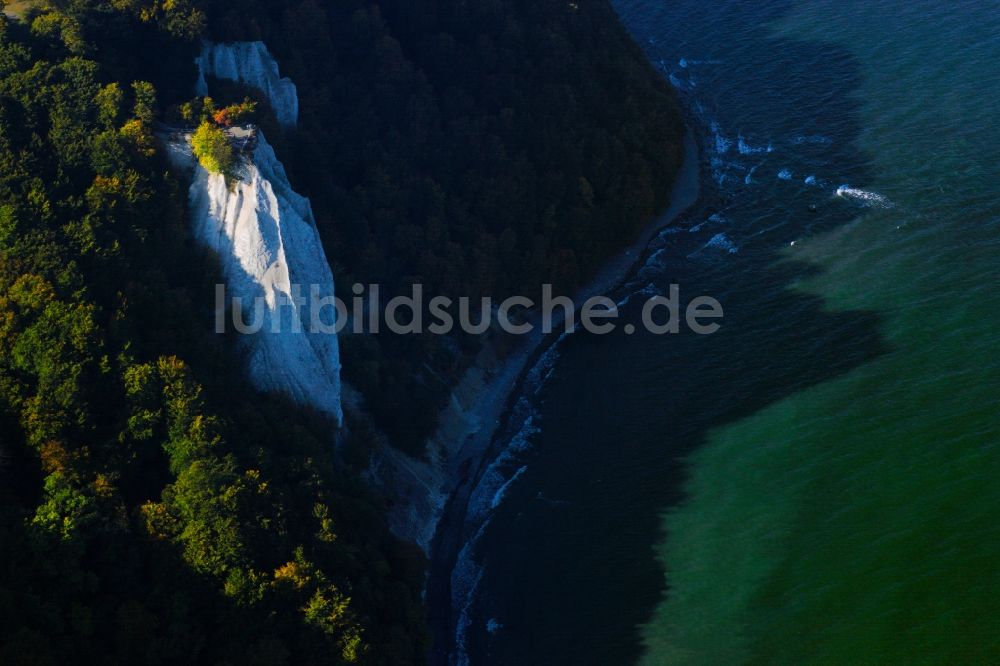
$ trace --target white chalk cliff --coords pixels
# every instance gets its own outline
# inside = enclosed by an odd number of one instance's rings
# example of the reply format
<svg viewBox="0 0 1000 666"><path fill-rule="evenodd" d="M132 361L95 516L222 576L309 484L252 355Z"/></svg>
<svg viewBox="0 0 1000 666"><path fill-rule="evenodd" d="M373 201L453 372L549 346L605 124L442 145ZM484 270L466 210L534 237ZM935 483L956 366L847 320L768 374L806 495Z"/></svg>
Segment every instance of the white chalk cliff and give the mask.
<svg viewBox="0 0 1000 666"><path fill-rule="evenodd" d="M237 297L242 304L242 321L256 325L253 299L262 298L260 332L241 337L247 347L249 376L258 388L282 392L343 422L342 404L362 411L362 397L347 384L341 384L338 339L333 334L309 333L313 314L307 305L289 305L293 284L303 285L302 296L309 297L309 285L319 285L319 297L333 297L334 283L308 200L292 190L278 157L260 132L253 156L241 164L237 181L227 185L223 176L206 172L192 156L189 137L172 136L168 140L169 155L176 165L193 170L189 199L194 237L218 253L224 270L228 298ZM428 444L429 461L415 459L385 443L373 457L368 478L394 502L388 519L393 533L418 543L427 553L453 482L473 451L481 450L489 441L486 424L498 418L504 397L487 390L483 397L484 371L474 366L455 390L454 397L442 416L442 426ZM239 81L263 91L281 124L294 126L299 112L295 84L280 77L277 65L262 42L222 43L206 42L196 62L200 68L195 92L207 96L210 78ZM481 365L510 375L508 381L496 383L497 387L507 386L517 376L517 366L483 361ZM333 307L324 307L321 318L324 324L332 323ZM496 406L497 413L481 410L481 402ZM483 443L472 446L469 439L479 433ZM274 325L280 326L280 333L271 332Z"/></svg>
<svg viewBox="0 0 1000 666"><path fill-rule="evenodd" d="M236 81L259 89L265 94L279 123L285 126L293 126L297 123L299 108L296 86L289 78L280 77L278 65L263 42L250 42L220 43L205 41L196 62L200 71L194 90L200 97L208 95L207 77Z"/></svg>
<svg viewBox="0 0 1000 666"><path fill-rule="evenodd" d="M223 174L210 174L192 157L189 137L173 137L168 143L168 155L176 165L194 170L188 198L194 237L219 254L226 282L227 305L238 299L244 324L258 332L241 336L248 351L248 373L257 388L287 393L299 403L311 406L342 422L339 340L330 329L336 318L333 277L318 232L309 200L294 191L280 161L262 133L258 133L258 143L251 157L240 164L236 181L227 184ZM251 72L272 72L277 79L277 66L261 42L212 45L207 62L204 51L199 63L244 63L229 71L242 77L248 51L255 54ZM281 90L270 100L274 111L294 120L297 110L294 84L282 88L257 86L266 91ZM310 303L315 296L327 304L313 312ZM256 79L239 80L256 85ZM316 330L317 321L327 330Z"/></svg>

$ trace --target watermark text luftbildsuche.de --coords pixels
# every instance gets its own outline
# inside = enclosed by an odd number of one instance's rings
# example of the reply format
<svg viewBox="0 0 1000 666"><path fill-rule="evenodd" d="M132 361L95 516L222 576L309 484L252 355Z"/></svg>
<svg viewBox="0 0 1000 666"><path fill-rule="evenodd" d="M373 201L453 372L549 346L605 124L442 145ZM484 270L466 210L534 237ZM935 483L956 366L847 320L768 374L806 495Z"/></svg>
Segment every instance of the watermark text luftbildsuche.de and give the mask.
<svg viewBox="0 0 1000 666"><path fill-rule="evenodd" d="M508 297L496 304L491 297L474 298L437 295L425 300L423 284L413 284L409 295L392 297L382 306L379 285L353 284L350 305L339 297L325 292L324 286L291 284L288 289L254 296L228 295L226 285L217 283L215 291L215 328L217 333L227 333L229 323L238 334L251 335L262 332L283 333L338 334L349 326L352 333L434 334L447 335L458 329L469 335L485 334L496 323L502 331L514 335L530 334L539 326L546 335L561 325L568 332L581 328L591 334L602 335L615 331L619 323L619 305L608 296L592 296L578 306L570 297L553 295L552 284L542 284L540 301L518 295ZM721 303L713 297L700 295L682 304L680 285L670 284L666 295L652 295L643 302L640 325L647 331L657 335L681 333L682 325L698 335L709 335L719 330L724 313ZM635 332L635 324L627 323L622 328L627 333Z"/></svg>

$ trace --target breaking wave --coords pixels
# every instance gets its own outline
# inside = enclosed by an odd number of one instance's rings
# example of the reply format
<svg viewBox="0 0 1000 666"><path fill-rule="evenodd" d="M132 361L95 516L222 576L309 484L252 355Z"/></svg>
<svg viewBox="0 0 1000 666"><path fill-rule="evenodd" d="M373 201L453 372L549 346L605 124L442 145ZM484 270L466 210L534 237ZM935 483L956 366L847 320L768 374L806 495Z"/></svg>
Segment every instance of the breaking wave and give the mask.
<svg viewBox="0 0 1000 666"><path fill-rule="evenodd" d="M695 225L688 230L691 234L699 232L705 225L713 224L725 224L729 221L720 213L714 213L703 221Z"/></svg>
<svg viewBox="0 0 1000 666"><path fill-rule="evenodd" d="M689 259L696 256L707 250L714 250L721 251L728 254L736 254L739 250L738 246L724 233L718 233L711 238L704 246L690 255Z"/></svg>
<svg viewBox="0 0 1000 666"><path fill-rule="evenodd" d="M718 123L712 122L710 126L714 137L714 142L715 152L721 155L723 155L729 152L733 145L733 141L722 134Z"/></svg>
<svg viewBox="0 0 1000 666"><path fill-rule="evenodd" d="M479 542L490 524L493 513L503 502L508 491L528 468L518 462L532 448L532 438L539 433L537 406L531 398L539 393L553 373L560 354L558 349L569 333L564 333L544 352L524 378L524 395L516 402L511 414L511 424L520 424L510 437L505 447L489 465L470 495L466 512L466 525L479 525L474 534L460 550L450 577L452 608L459 609L455 630L455 663L461 666L470 664L467 639L473 624L473 612L484 571L476 556ZM491 634L502 626L495 618L488 621L486 628Z"/></svg>
<svg viewBox="0 0 1000 666"><path fill-rule="evenodd" d="M708 65L718 65L723 64L721 60L705 59L707 60L696 60L684 58L681 58L678 62L679 67L683 68L687 68L691 66Z"/></svg>
<svg viewBox="0 0 1000 666"><path fill-rule="evenodd" d="M507 491L513 483L515 483L528 468L526 464L519 468L512 477L501 486L494 495L490 505L490 509L495 509L502 503Z"/></svg>
<svg viewBox="0 0 1000 666"><path fill-rule="evenodd" d="M884 208L889 208L893 207L893 203L886 197L880 194L857 188L853 188L847 185L842 185L836 189L836 195L840 197L853 199L871 207Z"/></svg>
<svg viewBox="0 0 1000 666"><path fill-rule="evenodd" d="M732 172L744 173L748 170L746 166L738 162L731 161L727 161L717 157L710 158L710 163L713 179L720 185L733 178L737 178L737 176L733 176Z"/></svg>
<svg viewBox="0 0 1000 666"><path fill-rule="evenodd" d="M473 610L484 572L482 565L476 559L478 544L491 522L492 513L502 502L509 488L527 470L527 466L521 466L508 478L503 470L530 447L530 438L541 430L534 424L534 414L530 414L508 446L488 468L470 498L466 521L482 520L474 536L465 543L459 553L450 578L452 607L459 610L455 631L455 651L456 663L460 665L469 664L467 637L473 622ZM519 402L523 408L528 402L523 398Z"/></svg>
<svg viewBox="0 0 1000 666"><path fill-rule="evenodd" d="M619 309L624 308L634 297L649 296L657 296L658 290L655 284L651 282L647 283L644 287L637 289L635 288L638 282L635 282L628 285L629 290L626 296L617 302L617 306Z"/></svg>
<svg viewBox="0 0 1000 666"><path fill-rule="evenodd" d="M764 154L773 152L775 147L770 143L765 146L753 146L746 142L746 141L742 135L738 136L737 148L739 153L743 155Z"/></svg>

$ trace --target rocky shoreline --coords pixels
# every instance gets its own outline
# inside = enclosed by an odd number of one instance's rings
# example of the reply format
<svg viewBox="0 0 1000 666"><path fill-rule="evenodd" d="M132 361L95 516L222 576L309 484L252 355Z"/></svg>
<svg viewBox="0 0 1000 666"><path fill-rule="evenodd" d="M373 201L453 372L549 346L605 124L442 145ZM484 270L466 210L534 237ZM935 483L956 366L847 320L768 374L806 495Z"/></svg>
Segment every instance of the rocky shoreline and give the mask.
<svg viewBox="0 0 1000 666"><path fill-rule="evenodd" d="M431 557L425 594L430 611L430 623L435 636L435 660L442 662L451 639L446 634L449 629L450 599L448 580L464 535L467 503L483 472L499 453L495 439L527 374L558 341L561 328L557 322L554 333L543 335L539 327L525 337L517 350L500 360L492 349L485 349L454 390L451 403L442 416L438 431L429 443L433 462L415 463L411 458L409 467L393 466L396 481L402 481L405 473L412 475L406 497L413 503L394 505L390 512L390 524L395 534L415 541ZM699 151L694 134L689 128L684 139L685 158L674 184L668 209L652 221L634 242L608 262L574 297L576 304L596 295L609 294L629 276L644 257L646 248L656 235L697 204L700 187ZM394 463L406 455L391 451Z"/></svg>

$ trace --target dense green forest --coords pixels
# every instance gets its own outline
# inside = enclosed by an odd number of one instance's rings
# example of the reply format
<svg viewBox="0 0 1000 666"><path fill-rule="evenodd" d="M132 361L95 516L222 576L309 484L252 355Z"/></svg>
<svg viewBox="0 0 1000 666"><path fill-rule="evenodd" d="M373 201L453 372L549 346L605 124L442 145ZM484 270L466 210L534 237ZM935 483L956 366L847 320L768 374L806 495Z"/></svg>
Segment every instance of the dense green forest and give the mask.
<svg viewBox="0 0 1000 666"><path fill-rule="evenodd" d="M0 39L0 514L0 663L303 663L351 661L402 663L419 660L425 648L419 599L421 558L387 534L380 505L359 483L356 470L333 456L329 423L274 396L261 396L247 386L234 345L210 332L211 285L218 279L214 258L200 254L185 232L185 185L169 172L151 132L162 81L191 81L193 45L174 36L173 16L147 20L126 10L102 11L78 3L25 24L4 22ZM139 48L142 43L162 45L172 57ZM184 62L175 73L158 60Z"/></svg>
<svg viewBox="0 0 1000 666"><path fill-rule="evenodd" d="M442 293L502 295L549 280L570 289L662 207L679 158L681 124L669 93L625 36L605 1L554 2L426 0L368 1L61 0L28 10L20 21L0 16L0 664L128 663L420 663L427 648L421 608L422 555L387 532L382 504L360 481L370 437L359 422L335 453L330 422L280 396L261 394L248 385L234 341L210 332L217 260L201 251L187 233L185 176L170 171L151 129L163 112L190 98L200 37L266 40L297 84L302 102L300 129L289 132L263 121L297 188L310 196L338 281L382 282L389 293L417 280ZM431 428L448 383L428 376L458 372L475 341L454 350L436 339L345 338L346 373L363 391L379 426L412 451Z"/></svg>

